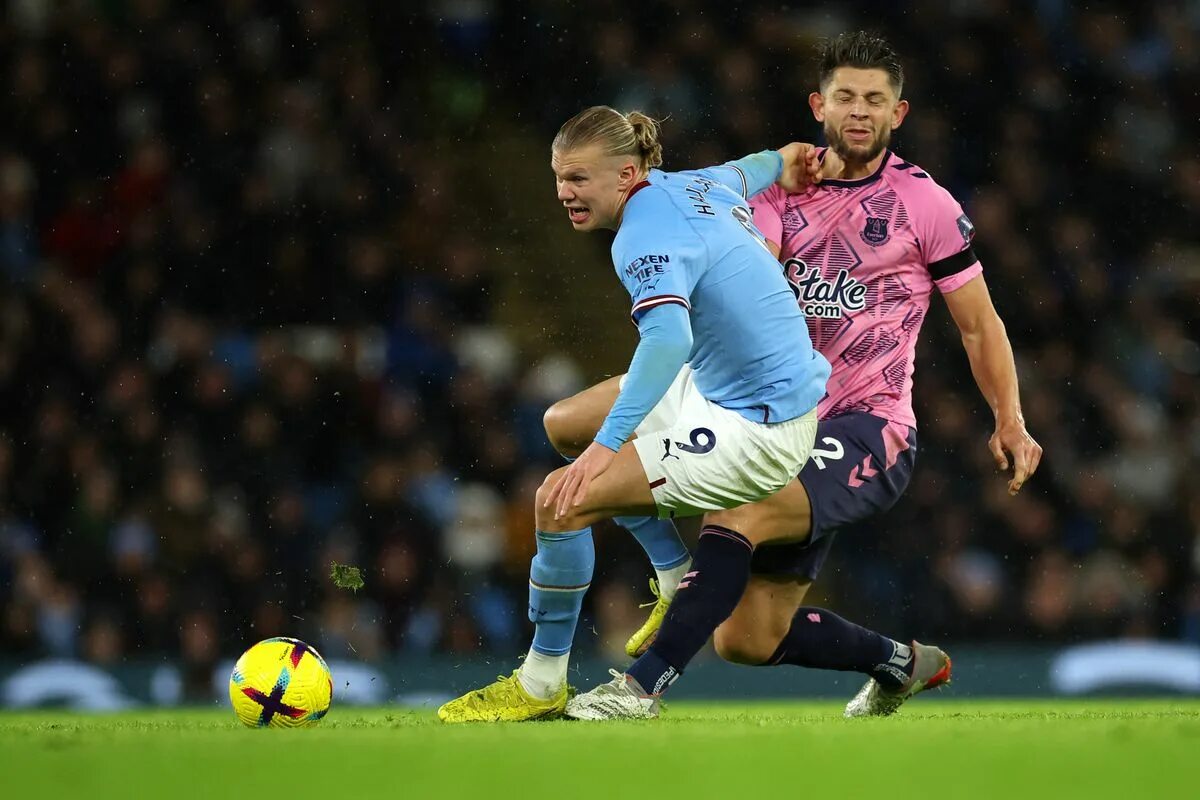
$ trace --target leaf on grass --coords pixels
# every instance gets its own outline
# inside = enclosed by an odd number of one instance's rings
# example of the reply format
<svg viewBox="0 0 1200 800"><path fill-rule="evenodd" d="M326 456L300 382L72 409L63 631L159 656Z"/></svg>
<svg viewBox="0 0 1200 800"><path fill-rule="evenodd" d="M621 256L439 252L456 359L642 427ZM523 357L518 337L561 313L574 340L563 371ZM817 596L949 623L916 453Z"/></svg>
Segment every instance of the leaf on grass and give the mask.
<svg viewBox="0 0 1200 800"><path fill-rule="evenodd" d="M356 592L364 586L360 568L355 566L338 564L337 562L331 562L331 568L330 577L337 588L350 589Z"/></svg>

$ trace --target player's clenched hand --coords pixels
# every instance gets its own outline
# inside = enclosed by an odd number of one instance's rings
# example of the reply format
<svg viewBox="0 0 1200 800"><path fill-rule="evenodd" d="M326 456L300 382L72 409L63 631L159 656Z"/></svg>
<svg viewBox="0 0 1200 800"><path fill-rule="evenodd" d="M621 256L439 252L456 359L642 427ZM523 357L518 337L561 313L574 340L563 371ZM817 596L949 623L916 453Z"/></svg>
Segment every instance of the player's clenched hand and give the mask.
<svg viewBox="0 0 1200 800"><path fill-rule="evenodd" d="M816 148L813 144L793 142L778 151L783 160L783 169L777 183L788 192L796 192L821 181L821 166Z"/></svg>
<svg viewBox="0 0 1200 800"><path fill-rule="evenodd" d="M1014 474L1009 483L1009 494L1014 495L1019 491L1024 483L1037 469L1042 456L1042 448L1028 433L1022 420L998 425L989 442L989 448L999 469L1007 471L1009 464L1008 453L1012 456Z"/></svg>
<svg viewBox="0 0 1200 800"><path fill-rule="evenodd" d="M824 158L817 159L817 152L814 147L813 154L813 158L816 162L818 166L818 178L821 179L831 178L835 179L839 178L845 166L833 148L827 148L824 153Z"/></svg>
<svg viewBox="0 0 1200 800"><path fill-rule="evenodd" d="M555 520L565 516L571 507L579 505L585 498L591 482L610 467L616 455L614 451L596 442L592 442L585 450L567 469L546 500L544 507L556 505Z"/></svg>

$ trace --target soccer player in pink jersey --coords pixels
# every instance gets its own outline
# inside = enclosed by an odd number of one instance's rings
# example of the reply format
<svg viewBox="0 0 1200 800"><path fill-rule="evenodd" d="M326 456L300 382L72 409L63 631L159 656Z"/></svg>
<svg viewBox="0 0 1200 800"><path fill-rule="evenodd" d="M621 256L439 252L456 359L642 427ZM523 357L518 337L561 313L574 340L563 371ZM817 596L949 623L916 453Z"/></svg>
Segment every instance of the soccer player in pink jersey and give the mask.
<svg viewBox="0 0 1200 800"><path fill-rule="evenodd" d="M972 242L974 228L958 202L925 171L888 150L891 133L902 124L910 108L902 98L903 72L896 54L884 39L859 32L840 35L821 46L819 88L808 102L829 143L822 182L796 194L770 189L752 199L754 222L776 254L806 316L813 344L833 365L826 396L819 406L818 444L789 506L745 507L739 529L756 529L768 540L771 530L806 529L809 536L800 544L762 545L755 551L752 578L734 614L719 627L713 641L724 659L754 665L784 664L864 672L870 679L846 708L847 717L890 714L911 695L949 680L951 660L939 649L917 643L907 647L841 619L827 610L802 606L804 597L829 552L836 530L888 510L907 487L916 455L916 422L911 403L916 341L936 287L959 329L975 380L995 415L995 430L987 443L998 469L1014 468L1008 487L1013 495L1036 470L1043 451L1024 426L1013 354L1002 322L994 308Z"/></svg>
<svg viewBox="0 0 1200 800"><path fill-rule="evenodd" d="M817 447L798 478L768 502L724 512L732 529L755 531L757 542L793 542L756 546L750 579L734 612L715 631L714 642L721 657L740 664L772 666L782 664L865 673L869 681L846 708L846 716L887 715L918 692L944 684L950 677L950 659L939 648L914 642L910 646L854 624L825 609L802 605L827 556L837 529L889 510L906 488L916 459L916 426L911 399L913 363L917 337L935 287L942 294L959 329L977 384L995 414L996 428L987 444L999 469L1014 468L1008 491L1014 495L1038 467L1042 450L1024 428L1012 351L971 245L974 228L958 203L924 171L887 150L892 131L901 126L910 107L901 97L904 76L897 56L886 41L863 32L836 37L822 46L819 88L808 101L830 145L823 155L822 183L795 194L772 188L751 199L755 225L780 261L806 318L814 345L833 366L825 397L818 407ZM588 437L608 398L592 391L561 402L547 413L547 432L561 451ZM669 612L670 597L662 596L649 623L630 640L630 654L644 652ZM684 545L665 535L656 543L662 558L674 561ZM688 572L678 590L702 577Z"/></svg>

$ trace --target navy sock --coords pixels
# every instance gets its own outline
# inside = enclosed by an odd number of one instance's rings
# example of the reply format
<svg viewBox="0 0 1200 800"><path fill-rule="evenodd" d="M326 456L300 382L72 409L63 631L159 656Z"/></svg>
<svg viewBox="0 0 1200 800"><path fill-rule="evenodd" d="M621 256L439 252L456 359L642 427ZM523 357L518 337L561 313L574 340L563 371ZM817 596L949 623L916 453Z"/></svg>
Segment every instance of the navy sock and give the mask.
<svg viewBox="0 0 1200 800"><path fill-rule="evenodd" d="M764 665L788 664L811 668L860 672L875 678L885 689L897 689L910 679L915 661L911 647L859 626L825 609L801 606L794 618L791 627L772 656Z"/></svg>
<svg viewBox="0 0 1200 800"><path fill-rule="evenodd" d="M730 616L742 596L749 579L753 545L737 532L718 526L706 526L702 531L693 558L692 569L684 577L658 635L648 651L626 671L648 694L661 694L674 681L722 622Z"/></svg>

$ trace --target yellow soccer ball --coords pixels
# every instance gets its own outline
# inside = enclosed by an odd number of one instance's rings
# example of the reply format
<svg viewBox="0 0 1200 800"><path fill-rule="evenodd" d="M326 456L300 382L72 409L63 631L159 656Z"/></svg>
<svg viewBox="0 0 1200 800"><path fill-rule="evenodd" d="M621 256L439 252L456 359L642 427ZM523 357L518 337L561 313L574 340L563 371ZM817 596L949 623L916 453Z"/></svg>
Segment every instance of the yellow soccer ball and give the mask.
<svg viewBox="0 0 1200 800"><path fill-rule="evenodd" d="M314 725L328 713L332 699L332 677L326 662L314 648L296 639L276 637L259 642L247 650L238 660L230 676L229 691L233 708L239 720L248 727L304 727Z"/></svg>

